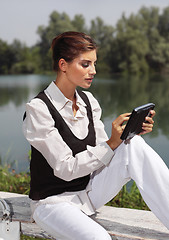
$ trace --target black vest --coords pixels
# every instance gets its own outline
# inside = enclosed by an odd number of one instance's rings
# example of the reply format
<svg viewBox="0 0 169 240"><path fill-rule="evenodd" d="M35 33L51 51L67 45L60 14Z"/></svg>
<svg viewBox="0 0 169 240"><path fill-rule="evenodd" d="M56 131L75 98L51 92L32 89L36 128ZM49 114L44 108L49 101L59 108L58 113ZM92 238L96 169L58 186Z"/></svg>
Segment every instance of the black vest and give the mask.
<svg viewBox="0 0 169 240"><path fill-rule="evenodd" d="M31 175L30 192L29 197L34 200L38 200L43 199L49 196L60 194L64 192L70 192L84 190L86 187L90 179L90 174L70 181L66 181L55 176L52 169L43 156L38 150L31 146L31 158L30 169ZM88 134L86 138L81 140L76 137L67 125L64 120L51 102L45 94L44 92L39 93L36 98L39 98L44 101L48 108L51 115L55 122L55 126L58 130L64 141L70 148L72 151L74 157L78 153L86 150L87 145L95 146L96 142L92 113L91 106L89 101L85 93L81 91L77 91L86 104L87 115L89 120L88 130Z"/></svg>

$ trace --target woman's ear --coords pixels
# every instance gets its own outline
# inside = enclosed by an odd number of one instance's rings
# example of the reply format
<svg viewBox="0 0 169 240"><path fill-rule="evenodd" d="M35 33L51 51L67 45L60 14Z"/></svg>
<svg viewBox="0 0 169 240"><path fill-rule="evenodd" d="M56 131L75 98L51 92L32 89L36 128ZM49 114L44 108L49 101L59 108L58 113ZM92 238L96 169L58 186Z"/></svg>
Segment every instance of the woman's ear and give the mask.
<svg viewBox="0 0 169 240"><path fill-rule="evenodd" d="M62 72L66 72L67 62L66 63L65 59L61 58L59 61L58 66L59 64L59 68Z"/></svg>

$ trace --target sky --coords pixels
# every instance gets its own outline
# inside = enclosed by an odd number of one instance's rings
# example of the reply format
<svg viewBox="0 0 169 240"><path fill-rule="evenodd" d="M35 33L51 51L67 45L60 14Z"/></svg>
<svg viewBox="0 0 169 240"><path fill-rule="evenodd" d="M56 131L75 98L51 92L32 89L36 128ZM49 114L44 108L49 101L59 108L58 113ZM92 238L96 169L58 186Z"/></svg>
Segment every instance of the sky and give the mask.
<svg viewBox="0 0 169 240"><path fill-rule="evenodd" d="M90 25L90 21L98 17L102 18L105 24L115 26L117 22L121 17L123 12L128 17L132 13L137 13L142 6L149 7L154 6L160 8L161 12L165 8L169 6L169 0L0 0L0 39L1 39L9 43L12 43L14 39L19 39L23 43L29 46L36 44L39 39L37 32L38 26L42 25L47 26L49 21L49 16L53 11L57 11L60 13L66 12L72 20L76 14L81 14L83 15L88 26Z"/></svg>

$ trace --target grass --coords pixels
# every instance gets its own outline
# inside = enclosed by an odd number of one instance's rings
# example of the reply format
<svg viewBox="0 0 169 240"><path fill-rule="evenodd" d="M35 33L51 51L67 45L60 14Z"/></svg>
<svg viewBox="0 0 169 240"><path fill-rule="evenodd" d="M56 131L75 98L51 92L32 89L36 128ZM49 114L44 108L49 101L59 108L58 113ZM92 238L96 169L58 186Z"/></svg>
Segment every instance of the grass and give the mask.
<svg viewBox="0 0 169 240"><path fill-rule="evenodd" d="M0 180L1 178L0 185L0 191L12 192L17 193L24 194L28 194L29 190L30 174L25 172L17 173L15 173L15 170L12 170L10 171L11 166L10 165L6 165L4 166L0 166Z"/></svg>
<svg viewBox="0 0 169 240"><path fill-rule="evenodd" d="M122 190L109 202L105 205L109 206L125 208L139 209L142 210L150 210L144 201L134 181L133 181L132 185L128 191L127 189L127 185L123 186Z"/></svg>
<svg viewBox="0 0 169 240"><path fill-rule="evenodd" d="M43 239L43 238L29 237L30 236L21 235L21 240L35 240L33 239L38 240L43 240ZM46 239L44 239L44 240L48 240Z"/></svg>

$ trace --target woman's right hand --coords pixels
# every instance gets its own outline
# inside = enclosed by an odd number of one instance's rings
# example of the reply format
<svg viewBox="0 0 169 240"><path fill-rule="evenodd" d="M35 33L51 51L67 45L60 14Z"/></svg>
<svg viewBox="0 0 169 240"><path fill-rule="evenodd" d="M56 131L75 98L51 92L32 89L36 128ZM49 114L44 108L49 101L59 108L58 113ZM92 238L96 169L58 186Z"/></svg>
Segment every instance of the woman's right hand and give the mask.
<svg viewBox="0 0 169 240"><path fill-rule="evenodd" d="M122 124L129 119L131 113L125 113L123 114L122 114L118 117L112 122L112 131L110 139L107 142L107 144L112 148L110 149L114 150L121 144L122 140L121 141L120 137L125 127L126 126Z"/></svg>

